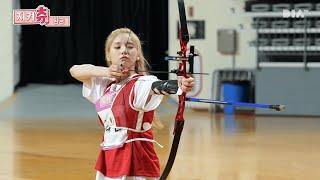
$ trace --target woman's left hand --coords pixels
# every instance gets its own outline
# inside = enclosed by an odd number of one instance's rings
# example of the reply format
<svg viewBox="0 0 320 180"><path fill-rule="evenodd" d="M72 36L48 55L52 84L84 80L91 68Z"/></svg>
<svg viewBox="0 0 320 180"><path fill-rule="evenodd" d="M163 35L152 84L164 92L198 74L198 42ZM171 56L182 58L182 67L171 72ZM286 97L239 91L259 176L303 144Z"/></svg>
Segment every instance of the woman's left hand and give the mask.
<svg viewBox="0 0 320 180"><path fill-rule="evenodd" d="M178 84L182 91L185 92L190 92L192 89L194 85L194 78L190 77L188 78L181 76L179 76L178 79Z"/></svg>

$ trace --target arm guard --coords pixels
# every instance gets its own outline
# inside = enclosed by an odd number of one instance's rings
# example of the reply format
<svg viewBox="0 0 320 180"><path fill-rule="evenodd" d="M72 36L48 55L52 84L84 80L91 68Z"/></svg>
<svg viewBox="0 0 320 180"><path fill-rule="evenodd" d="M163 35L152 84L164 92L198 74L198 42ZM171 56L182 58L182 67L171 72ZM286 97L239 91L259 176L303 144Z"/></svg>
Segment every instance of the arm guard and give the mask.
<svg viewBox="0 0 320 180"><path fill-rule="evenodd" d="M179 88L177 80L160 80L162 81L157 81L153 82L151 87L152 91L156 94L161 94L165 95L172 94L176 94Z"/></svg>

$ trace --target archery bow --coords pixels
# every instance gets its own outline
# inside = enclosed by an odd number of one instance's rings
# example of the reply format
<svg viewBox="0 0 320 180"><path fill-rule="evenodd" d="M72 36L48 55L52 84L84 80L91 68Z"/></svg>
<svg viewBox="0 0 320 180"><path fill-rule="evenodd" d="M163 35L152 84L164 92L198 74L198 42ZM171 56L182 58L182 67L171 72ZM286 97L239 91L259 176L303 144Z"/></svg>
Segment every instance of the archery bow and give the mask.
<svg viewBox="0 0 320 180"><path fill-rule="evenodd" d="M172 144L169 157L167 163L163 172L160 178L160 180L165 180L169 174L173 165L176 155L178 148L181 135L184 125L184 119L183 115L185 107L186 94L184 91L179 97L179 104L177 112L175 119L174 138ZM177 0L178 2L179 13L180 21L180 29L179 33L180 45L180 50L178 53L181 58L180 59L178 71L176 72L178 76L182 76L187 77L186 62L191 58L193 58L193 54L189 54L188 59L187 56L187 44L189 41L189 36L187 26L185 11L184 1L182 0ZM190 64L190 67L194 65Z"/></svg>
<svg viewBox="0 0 320 180"><path fill-rule="evenodd" d="M176 155L178 148L181 135L184 125L184 119L183 115L185 107L185 101L212 103L229 105L238 106L243 106L259 108L265 108L274 109L278 111L283 110L285 106L283 105L278 105L256 104L252 103L230 102L220 101L205 99L192 98L190 97L186 98L186 94L184 91L179 97L179 104L177 113L175 119L174 137L168 160L164 170L159 180L165 180L169 174L173 165ZM194 57L196 55L194 52L194 46L190 46L189 53L187 57L187 45L189 41L189 37L186 18L184 2L183 0L177 0L178 2L179 13L180 23L180 29L179 33L180 45L179 57L169 56L165 60L179 60L179 69L170 71L170 73L175 73L180 76L188 77L188 74L206 74L204 73L193 73ZM187 60L189 64L189 72L187 72Z"/></svg>

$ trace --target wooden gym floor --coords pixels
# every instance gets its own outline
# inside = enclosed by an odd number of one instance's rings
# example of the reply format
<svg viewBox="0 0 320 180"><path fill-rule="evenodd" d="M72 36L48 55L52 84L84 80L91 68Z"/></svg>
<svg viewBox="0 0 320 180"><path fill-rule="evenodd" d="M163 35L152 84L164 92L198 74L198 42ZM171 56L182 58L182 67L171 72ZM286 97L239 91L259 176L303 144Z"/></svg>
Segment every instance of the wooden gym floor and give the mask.
<svg viewBox="0 0 320 180"><path fill-rule="evenodd" d="M169 177L170 180L191 179L226 180L294 180L298 179L311 180L320 180L320 119L315 117L293 117L257 116L250 114L244 115L226 116L222 114L216 114L212 116L207 112L187 110L185 114L186 122L175 163ZM48 117L42 116L30 116L17 113L13 115L3 115L12 105L16 109L29 107L25 106L20 106L11 102L7 107L1 106L0 117L0 180L7 180L87 180L94 179L95 175L94 167L103 130L97 122L95 116L85 116L73 117L69 115L61 116L55 116L49 113ZM176 108L172 103L165 102L161 105L163 109L175 109L168 111L159 110L158 115L165 126L161 129L155 129L155 137L164 147L163 149L156 147L161 163L162 170L166 163L172 140L173 121ZM17 97L11 101L19 101L19 97Z"/></svg>

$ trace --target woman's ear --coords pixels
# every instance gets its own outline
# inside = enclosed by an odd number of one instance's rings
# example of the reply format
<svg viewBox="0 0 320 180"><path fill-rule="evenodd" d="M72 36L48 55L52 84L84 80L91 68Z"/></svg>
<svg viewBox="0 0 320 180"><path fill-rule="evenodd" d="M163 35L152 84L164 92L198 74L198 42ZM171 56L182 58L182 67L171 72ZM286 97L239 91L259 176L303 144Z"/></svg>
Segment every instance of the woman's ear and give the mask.
<svg viewBox="0 0 320 180"><path fill-rule="evenodd" d="M110 66L112 63L111 59L109 58L111 57L106 56L106 59L105 59L108 66Z"/></svg>

